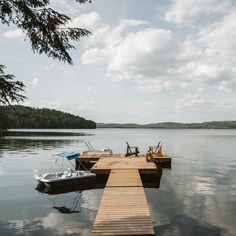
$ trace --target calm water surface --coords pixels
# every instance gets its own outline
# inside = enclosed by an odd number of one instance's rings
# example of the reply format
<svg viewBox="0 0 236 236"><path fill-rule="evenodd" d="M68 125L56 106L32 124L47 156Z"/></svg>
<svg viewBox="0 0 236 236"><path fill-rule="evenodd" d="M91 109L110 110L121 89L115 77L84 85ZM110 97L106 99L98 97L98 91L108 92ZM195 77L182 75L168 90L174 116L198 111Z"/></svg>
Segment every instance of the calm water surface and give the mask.
<svg viewBox="0 0 236 236"><path fill-rule="evenodd" d="M48 133L45 137L42 133L31 135L30 134L6 137L0 140L0 235L89 235L104 190L100 189L87 190L81 193L76 192L54 195L42 194L35 190L37 184L33 177L35 174L48 172L54 162L52 155L63 150L72 150L81 151L86 149L83 143L89 140L97 148L111 147L114 152L126 152L125 140L129 141L130 145L138 146L142 152L146 152L149 145L156 145L161 139L164 144L164 152L173 157L172 170L164 169L159 189L145 189L151 213L156 234L161 236L174 235L199 235L204 236L219 235L236 236L236 150L236 130L169 130L147 129L98 129L96 130L60 130L60 132L67 132L66 136ZM73 135L78 132L80 136ZM74 132L70 136L68 132Z"/></svg>

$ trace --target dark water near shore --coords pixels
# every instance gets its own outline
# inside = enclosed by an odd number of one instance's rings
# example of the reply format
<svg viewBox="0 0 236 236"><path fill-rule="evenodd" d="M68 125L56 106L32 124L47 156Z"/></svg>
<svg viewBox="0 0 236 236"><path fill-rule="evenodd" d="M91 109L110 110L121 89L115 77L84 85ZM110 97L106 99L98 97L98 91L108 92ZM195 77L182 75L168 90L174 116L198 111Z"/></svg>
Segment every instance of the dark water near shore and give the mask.
<svg viewBox="0 0 236 236"><path fill-rule="evenodd" d="M89 235L103 193L103 189L84 190L81 195L77 192L55 195L47 195L39 193L35 189L37 184L33 177L37 173L48 172L54 161L51 155L64 150L72 150L81 151L86 149L83 143L88 140L97 148L111 147L114 152L124 153L126 149L125 140L129 141L130 145L139 146L141 152L146 152L148 146L157 144L161 139L164 144L164 152L173 157L172 170L164 169L159 189L145 189L156 233L161 236L174 235L197 235L206 236L217 235L232 236L236 234L236 130L168 130L146 129L98 129L96 130L60 130L60 134L49 134L45 136L41 134L33 134L8 136L0 140L0 235ZM62 135L63 131L67 135ZM73 131L73 135L68 134Z"/></svg>

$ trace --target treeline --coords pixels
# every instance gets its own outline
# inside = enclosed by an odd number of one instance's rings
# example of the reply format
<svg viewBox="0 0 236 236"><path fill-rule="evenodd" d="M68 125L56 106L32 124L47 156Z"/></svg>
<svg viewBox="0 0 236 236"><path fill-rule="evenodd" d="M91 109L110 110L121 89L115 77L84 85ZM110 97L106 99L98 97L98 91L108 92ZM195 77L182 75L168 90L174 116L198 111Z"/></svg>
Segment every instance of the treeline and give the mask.
<svg viewBox="0 0 236 236"><path fill-rule="evenodd" d="M17 105L12 106L0 106L0 123L2 128L15 129L19 128L48 129L95 129L97 124L93 121L84 119L84 118L67 113L51 109L43 108L42 109L23 106Z"/></svg>
<svg viewBox="0 0 236 236"><path fill-rule="evenodd" d="M235 129L236 127L236 121L210 121L212 122L194 123L182 123L172 122L154 123L141 125L139 124L129 123L125 124L115 123L99 123L97 124L97 128L150 128L169 129Z"/></svg>

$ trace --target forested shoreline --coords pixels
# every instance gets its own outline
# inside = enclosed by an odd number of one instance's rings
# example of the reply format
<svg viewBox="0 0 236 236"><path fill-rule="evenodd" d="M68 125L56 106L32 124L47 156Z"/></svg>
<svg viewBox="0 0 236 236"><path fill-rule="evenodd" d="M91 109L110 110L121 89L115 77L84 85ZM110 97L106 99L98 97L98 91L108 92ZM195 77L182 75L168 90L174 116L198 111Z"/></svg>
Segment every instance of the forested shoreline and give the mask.
<svg viewBox="0 0 236 236"><path fill-rule="evenodd" d="M198 123L186 123L168 122L145 124L141 124L129 123L125 124L117 123L97 123L97 125L94 121L83 119L85 118L68 113L52 109L42 108L43 109L17 105L11 106L0 106L0 125L1 130L12 129L84 129L107 128L147 128L170 129L236 129L236 121L214 121Z"/></svg>
<svg viewBox="0 0 236 236"><path fill-rule="evenodd" d="M193 123L187 123L169 122L157 123L145 124L141 124L129 123L125 124L117 123L97 123L97 128L144 128L148 128L167 129L236 129L236 121L209 121L211 122Z"/></svg>
<svg viewBox="0 0 236 236"><path fill-rule="evenodd" d="M0 120L2 129L16 129L20 128L33 129L73 129L96 129L96 123L93 121L85 119L79 116L72 115L72 114L52 109L42 108L43 109L37 108L28 107L26 106L15 105L11 106L0 106Z"/></svg>

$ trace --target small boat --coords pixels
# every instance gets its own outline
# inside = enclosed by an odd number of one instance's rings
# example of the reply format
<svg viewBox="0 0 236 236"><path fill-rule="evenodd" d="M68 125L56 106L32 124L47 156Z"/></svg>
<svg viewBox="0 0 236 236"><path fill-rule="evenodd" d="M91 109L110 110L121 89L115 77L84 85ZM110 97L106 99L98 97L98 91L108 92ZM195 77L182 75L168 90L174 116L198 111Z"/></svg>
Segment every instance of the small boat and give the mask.
<svg viewBox="0 0 236 236"><path fill-rule="evenodd" d="M68 186L73 185L73 186L77 185L81 185L93 183L96 181L96 174L89 171L83 170L75 170L68 168L66 170L62 172L50 173L46 173L42 175L38 175L34 177L39 183L44 185L49 188ZM70 152L66 151L68 152L62 152L56 155L59 158L65 158L69 161L76 158L78 159L80 155L80 153L74 152ZM56 161L57 162L58 158Z"/></svg>

